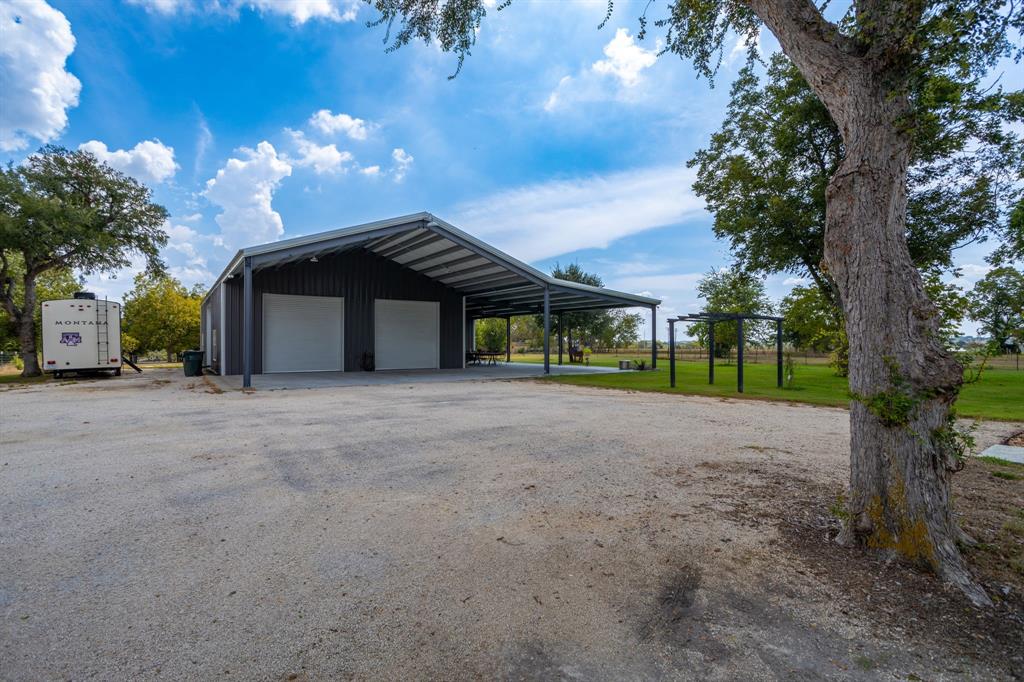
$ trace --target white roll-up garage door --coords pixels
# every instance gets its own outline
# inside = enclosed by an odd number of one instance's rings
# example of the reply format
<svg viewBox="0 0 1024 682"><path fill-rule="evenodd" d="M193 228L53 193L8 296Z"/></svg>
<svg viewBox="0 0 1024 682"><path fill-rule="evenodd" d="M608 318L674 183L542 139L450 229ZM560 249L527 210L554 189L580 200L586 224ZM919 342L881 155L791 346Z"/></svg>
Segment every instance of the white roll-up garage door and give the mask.
<svg viewBox="0 0 1024 682"><path fill-rule="evenodd" d="M285 372L343 371L343 339L344 299L333 297L263 294L263 373Z"/></svg>
<svg viewBox="0 0 1024 682"><path fill-rule="evenodd" d="M415 369L439 367L439 303L435 302L377 299L375 303L375 364L377 369Z"/></svg>

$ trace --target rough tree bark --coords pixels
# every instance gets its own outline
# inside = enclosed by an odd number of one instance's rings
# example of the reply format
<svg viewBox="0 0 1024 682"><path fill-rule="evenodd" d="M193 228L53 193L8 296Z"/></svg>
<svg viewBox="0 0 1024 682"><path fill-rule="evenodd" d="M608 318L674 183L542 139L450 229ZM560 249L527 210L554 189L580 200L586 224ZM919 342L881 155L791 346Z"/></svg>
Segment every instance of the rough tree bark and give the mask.
<svg viewBox="0 0 1024 682"><path fill-rule="evenodd" d="M962 368L940 343L938 313L925 291L906 244L907 172L911 156L911 142L902 125L911 107L901 92L903 80L898 60L889 58L903 36L900 29L913 23L906 18L908 3L862 2L859 11L870 11L875 21L887 10L903 13L901 22L875 22L886 29L868 49L835 31L808 0L749 0L753 10L772 32L828 109L841 130L846 155L827 189L825 263L839 290L850 347L851 437L850 514L840 540L892 553L932 570L958 587L977 605L991 603L982 588L973 580L956 543L962 536L951 509L950 478L957 465L950 411L962 383Z"/></svg>
<svg viewBox="0 0 1024 682"><path fill-rule="evenodd" d="M26 274L23 280L24 294L24 301L18 315L11 315L12 319L16 321L19 341L20 352L23 363L22 377L33 377L41 374L36 345L35 321L34 314L36 303L36 287L35 278Z"/></svg>

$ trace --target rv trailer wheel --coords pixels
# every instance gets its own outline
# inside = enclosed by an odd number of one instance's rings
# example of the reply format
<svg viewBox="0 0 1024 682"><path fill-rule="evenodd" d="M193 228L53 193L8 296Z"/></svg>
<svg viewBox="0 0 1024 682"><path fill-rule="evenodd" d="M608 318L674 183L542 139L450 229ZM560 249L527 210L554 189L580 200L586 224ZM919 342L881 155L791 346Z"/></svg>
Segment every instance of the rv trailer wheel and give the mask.
<svg viewBox="0 0 1024 682"><path fill-rule="evenodd" d="M121 376L122 372L121 368L116 368L113 373L114 376Z"/></svg>

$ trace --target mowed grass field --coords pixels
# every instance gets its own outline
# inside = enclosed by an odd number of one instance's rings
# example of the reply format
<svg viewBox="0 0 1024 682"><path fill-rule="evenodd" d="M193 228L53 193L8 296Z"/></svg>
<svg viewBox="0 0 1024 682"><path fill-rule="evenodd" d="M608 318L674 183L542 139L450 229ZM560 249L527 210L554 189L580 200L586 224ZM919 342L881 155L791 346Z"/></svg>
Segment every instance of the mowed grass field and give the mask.
<svg viewBox="0 0 1024 682"><path fill-rule="evenodd" d="M675 389L669 387L668 361L659 358L657 371L550 377L549 381L615 389L649 391L726 397L776 400L845 407L849 404L848 385L845 378L837 377L829 366L796 364L793 388L776 388L776 366L772 363L744 363L745 392L741 394L736 391L736 364L716 363L714 386L707 383L707 362L677 362L677 385ZM958 415L966 417L1024 422L1024 372L1002 367L986 369L979 381L965 385L957 404ZM649 360L649 356L596 354L589 359L592 365L618 367L618 360ZM543 354L514 354L513 361L542 363Z"/></svg>

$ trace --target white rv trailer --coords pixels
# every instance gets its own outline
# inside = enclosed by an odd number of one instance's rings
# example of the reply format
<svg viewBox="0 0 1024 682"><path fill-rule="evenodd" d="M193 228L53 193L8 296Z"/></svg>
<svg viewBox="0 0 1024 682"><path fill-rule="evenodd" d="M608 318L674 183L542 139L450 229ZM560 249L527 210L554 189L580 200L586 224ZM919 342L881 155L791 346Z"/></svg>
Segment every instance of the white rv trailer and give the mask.
<svg viewBox="0 0 1024 682"><path fill-rule="evenodd" d="M41 304L42 322L43 370L60 376L65 372L109 370L120 376L122 366L121 347L121 307L119 303L96 299L94 294L77 293L74 299L45 301Z"/></svg>

